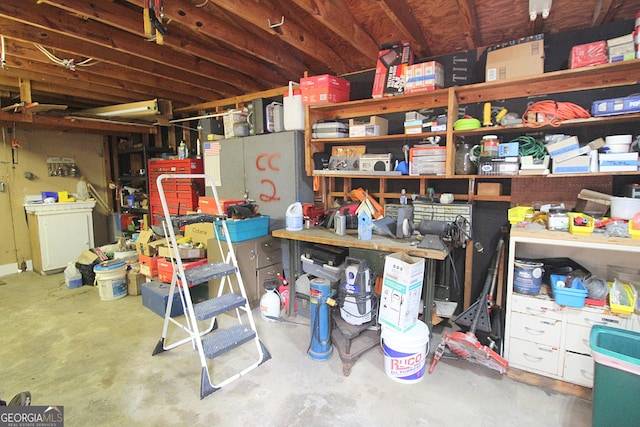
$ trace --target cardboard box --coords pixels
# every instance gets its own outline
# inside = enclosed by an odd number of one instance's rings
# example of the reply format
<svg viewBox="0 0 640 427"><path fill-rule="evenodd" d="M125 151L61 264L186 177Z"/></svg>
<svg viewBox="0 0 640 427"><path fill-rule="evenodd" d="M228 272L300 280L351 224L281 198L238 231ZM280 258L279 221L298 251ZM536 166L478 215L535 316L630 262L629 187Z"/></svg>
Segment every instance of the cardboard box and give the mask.
<svg viewBox="0 0 640 427"><path fill-rule="evenodd" d="M372 91L372 98L379 98L385 96L392 96L404 93L404 74L406 66L413 65L414 55L408 41L398 41L385 46L379 51Z"/></svg>
<svg viewBox="0 0 640 427"><path fill-rule="evenodd" d="M246 203L244 199L232 198L227 198L219 197L219 199L223 212L219 212L214 197L208 197L200 196L198 203L198 210L202 213L221 215L227 214L227 208L230 206Z"/></svg>
<svg viewBox="0 0 640 427"><path fill-rule="evenodd" d="M572 69L584 67L599 64L608 63L607 44L604 40L590 43L573 46L569 58L569 68Z"/></svg>
<svg viewBox="0 0 640 427"><path fill-rule="evenodd" d="M206 258L206 247L207 241L215 236L214 229L214 225L211 223L198 223L194 224L185 225L184 236L190 239L191 243L194 247L180 247L179 250L180 257L183 259L187 259ZM160 257L170 258L175 257L175 252L162 241L162 244L157 247L157 252Z"/></svg>
<svg viewBox="0 0 640 427"><path fill-rule="evenodd" d="M515 78L544 73L544 44L543 35L539 34L488 48L486 67L486 73L485 77L487 82Z"/></svg>
<svg viewBox="0 0 640 427"><path fill-rule="evenodd" d="M622 36L607 40L608 55L610 63L636 59L635 58L635 48L633 34L630 33Z"/></svg>
<svg viewBox="0 0 640 427"><path fill-rule="evenodd" d="M132 269L127 272L128 290L128 294L136 296L141 294L141 288L142 284L146 282L146 277L140 273L140 271L136 269Z"/></svg>
<svg viewBox="0 0 640 427"><path fill-rule="evenodd" d="M552 160L552 173L556 174L579 173L589 173L590 169L590 157L587 155L583 155L575 157L562 161Z"/></svg>
<svg viewBox="0 0 640 427"><path fill-rule="evenodd" d="M413 257L401 252L388 255L385 258L384 272L378 319L379 323L392 329L401 332L411 329L417 321L421 300L425 263L425 258Z"/></svg>
<svg viewBox="0 0 640 427"><path fill-rule="evenodd" d="M135 242L136 251L139 255L143 255L149 257L153 257L157 252L157 247L162 244L163 244L163 240L155 240L157 235L151 230L141 230L139 235Z"/></svg>
<svg viewBox="0 0 640 427"><path fill-rule="evenodd" d="M599 171L603 172L634 171L638 170L638 152L630 152L628 153L609 153L599 154Z"/></svg>
<svg viewBox="0 0 640 427"><path fill-rule="evenodd" d="M371 116L368 122L363 122L352 119L349 120L349 137L374 136L381 136L388 135L388 120L377 116Z"/></svg>
<svg viewBox="0 0 640 427"><path fill-rule="evenodd" d="M500 196L502 191L502 183L496 183L482 182L478 184L477 191L477 195L494 196Z"/></svg>
<svg viewBox="0 0 640 427"><path fill-rule="evenodd" d="M407 65L405 69L405 93L407 94L424 92L439 89L444 87L444 67L439 63L435 61L430 61L417 64Z"/></svg>
<svg viewBox="0 0 640 427"><path fill-rule="evenodd" d="M586 189L582 189L578 195L578 199L575 208L577 212L596 214L600 214L602 217L606 215L610 207L612 197L610 194L602 193Z"/></svg>
<svg viewBox="0 0 640 427"><path fill-rule="evenodd" d="M330 103L336 103L349 101L350 97L350 83L348 80L327 74L301 78L300 83L303 105L314 105Z"/></svg>
<svg viewBox="0 0 640 427"><path fill-rule="evenodd" d="M598 138L581 147L578 144L578 148L576 150L574 143L579 140L575 137L571 137L552 145L565 143L569 145L564 146L559 145L555 155L551 156L554 161L560 161L560 162L579 156L587 154L594 150L597 150L605 145L605 140L601 138Z"/></svg>
<svg viewBox="0 0 640 427"><path fill-rule="evenodd" d="M554 159L558 158L560 161L567 160L572 157L576 157L578 155L577 152L580 148L579 141L577 137L573 136L559 141L554 143L548 144L545 147L551 158ZM568 155L567 153L572 153Z"/></svg>
<svg viewBox="0 0 640 427"><path fill-rule="evenodd" d="M149 278L153 278L157 276L158 272L157 267L157 257L150 257L140 254L138 256L139 270L141 274Z"/></svg>

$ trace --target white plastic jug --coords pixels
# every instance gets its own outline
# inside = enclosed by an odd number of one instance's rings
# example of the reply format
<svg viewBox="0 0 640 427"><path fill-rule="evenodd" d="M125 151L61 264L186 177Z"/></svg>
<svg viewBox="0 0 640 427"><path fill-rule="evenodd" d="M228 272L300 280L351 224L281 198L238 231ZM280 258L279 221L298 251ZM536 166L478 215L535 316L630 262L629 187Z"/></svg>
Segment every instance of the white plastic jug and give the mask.
<svg viewBox="0 0 640 427"><path fill-rule="evenodd" d="M302 101L302 94L300 89L293 90L293 82L289 81L289 90L283 98L284 127L286 131L300 130L304 130L305 120L305 110Z"/></svg>
<svg viewBox="0 0 640 427"><path fill-rule="evenodd" d="M280 316L281 301L280 297L277 293L275 287L268 287L260 300L260 307L261 315L264 320L273 322L278 320Z"/></svg>
<svg viewBox="0 0 640 427"><path fill-rule="evenodd" d="M299 231L303 229L303 209L302 205L300 201L296 201L287 208L286 215L286 230L291 231Z"/></svg>
<svg viewBox="0 0 640 427"><path fill-rule="evenodd" d="M65 283L68 288L74 288L81 287L83 284L81 273L77 269L73 262L69 262L64 272L65 279Z"/></svg>

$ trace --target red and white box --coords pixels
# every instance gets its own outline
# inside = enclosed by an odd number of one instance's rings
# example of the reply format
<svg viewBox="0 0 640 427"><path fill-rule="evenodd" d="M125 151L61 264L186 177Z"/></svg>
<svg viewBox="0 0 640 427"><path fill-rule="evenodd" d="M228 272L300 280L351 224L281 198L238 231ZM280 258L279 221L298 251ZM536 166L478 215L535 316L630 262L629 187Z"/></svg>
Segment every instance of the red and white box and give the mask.
<svg viewBox="0 0 640 427"><path fill-rule="evenodd" d="M174 268L172 262L160 256L157 260L158 280L165 283L171 283L173 276L174 272ZM190 262L183 262L183 266L184 270L187 270L199 266L203 265L207 263L207 257L199 260ZM178 279L177 284L182 287L182 281ZM197 284L188 283L188 287L191 287Z"/></svg>
<svg viewBox="0 0 640 427"><path fill-rule="evenodd" d="M374 82L372 90L372 98L379 98L385 96L391 96L403 94L405 85L404 74L406 67L413 64L414 55L408 41L402 41L383 46L379 53L377 61Z"/></svg>
<svg viewBox="0 0 640 427"><path fill-rule="evenodd" d="M219 199L223 212L219 212L214 197L208 197L200 196L198 202L198 209L201 213L212 214L216 214L218 215L227 213L227 208L230 206L246 203L244 199L225 198L221 197Z"/></svg>
<svg viewBox="0 0 640 427"><path fill-rule="evenodd" d="M607 42L603 40L599 41L575 46L574 45L570 53L569 62L569 68L572 69L595 65L608 63L608 55Z"/></svg>
<svg viewBox="0 0 640 427"><path fill-rule="evenodd" d="M350 97L350 81L328 74L301 78L300 83L303 105L313 105L331 103L336 103L349 101Z"/></svg>
<svg viewBox="0 0 640 427"><path fill-rule="evenodd" d="M444 67L439 63L435 61L425 62L406 66L404 74L405 82L405 94L417 93L439 89L444 87Z"/></svg>

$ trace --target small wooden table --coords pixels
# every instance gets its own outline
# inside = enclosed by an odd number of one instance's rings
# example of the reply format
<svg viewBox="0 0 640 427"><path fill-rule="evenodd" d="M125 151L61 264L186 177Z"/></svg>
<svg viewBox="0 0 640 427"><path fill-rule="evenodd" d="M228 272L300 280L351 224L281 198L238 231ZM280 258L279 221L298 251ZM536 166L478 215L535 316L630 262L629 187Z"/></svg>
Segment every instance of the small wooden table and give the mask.
<svg viewBox="0 0 640 427"><path fill-rule="evenodd" d="M415 239L396 239L374 233L371 240L362 240L357 238L357 230L347 230L347 235L343 236L338 235L332 230L321 227L314 227L297 231L291 231L284 229L272 231L272 236L289 240L290 267L292 271L292 277L298 277L297 267L299 264L295 258L295 241L324 244L341 247L367 249L388 252L403 252L409 255L425 258L426 263L425 268L423 308L423 315L424 321L431 330L432 322L431 314L434 301L436 261L445 259L449 253L448 249L439 250L419 248ZM292 316L294 304L290 304L288 314Z"/></svg>

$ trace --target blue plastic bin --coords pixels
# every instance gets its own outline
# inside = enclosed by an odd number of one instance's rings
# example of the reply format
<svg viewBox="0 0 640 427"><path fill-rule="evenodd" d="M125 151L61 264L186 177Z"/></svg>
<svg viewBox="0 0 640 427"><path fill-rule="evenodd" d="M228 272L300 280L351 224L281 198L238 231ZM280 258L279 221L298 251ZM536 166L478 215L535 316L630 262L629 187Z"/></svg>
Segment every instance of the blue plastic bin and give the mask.
<svg viewBox="0 0 640 427"><path fill-rule="evenodd" d="M587 296L588 292L581 279L575 278L573 279L569 287L560 287L558 284L559 280L566 283L567 279L567 276L557 275L552 274L550 277L553 296L555 301L559 305L574 307L583 307L585 304L585 299Z"/></svg>
<svg viewBox="0 0 640 427"><path fill-rule="evenodd" d="M238 242L268 235L269 225L269 216L267 215L257 217L237 220L231 219L226 220L227 227L230 236L231 242ZM220 222L215 222L217 235L220 236L220 240L226 241L227 236L224 235L222 225Z"/></svg>
<svg viewBox="0 0 640 427"><path fill-rule="evenodd" d="M638 402L638 394L640 390L640 333L595 324L591 329L590 340L591 353L595 362L592 413L592 423L593 427L608 426L624 427L640 425L640 406Z"/></svg>

